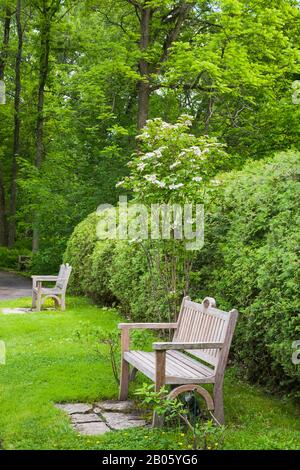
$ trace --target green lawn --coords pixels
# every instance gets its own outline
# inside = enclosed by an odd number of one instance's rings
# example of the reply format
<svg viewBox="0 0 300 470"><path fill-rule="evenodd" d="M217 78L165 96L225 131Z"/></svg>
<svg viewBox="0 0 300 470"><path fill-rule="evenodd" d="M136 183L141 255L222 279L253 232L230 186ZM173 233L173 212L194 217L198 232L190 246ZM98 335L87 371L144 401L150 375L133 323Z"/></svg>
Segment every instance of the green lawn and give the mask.
<svg viewBox="0 0 300 470"><path fill-rule="evenodd" d="M98 326L108 330L115 329L120 317L116 311L97 308L84 299L78 298L68 298L68 309L65 313L53 312L25 315L0 315L0 339L5 341L7 350L7 364L0 367L0 446L5 449L169 449L187 448L187 443L184 436L178 437L174 431L141 429L113 432L101 437L83 437L73 431L67 415L53 406L54 402L75 401L93 402L103 398L108 399L117 398L117 388L112 375L109 362L98 355L92 341L78 341L76 332L80 331L84 333L89 327ZM266 395L259 389L237 381L234 369L227 372L225 391L225 401L227 420L227 428L225 442L225 449L300 449L300 428L299 411L292 403ZM0 307L15 306L29 306L29 299L22 299L17 301L1 302Z"/></svg>

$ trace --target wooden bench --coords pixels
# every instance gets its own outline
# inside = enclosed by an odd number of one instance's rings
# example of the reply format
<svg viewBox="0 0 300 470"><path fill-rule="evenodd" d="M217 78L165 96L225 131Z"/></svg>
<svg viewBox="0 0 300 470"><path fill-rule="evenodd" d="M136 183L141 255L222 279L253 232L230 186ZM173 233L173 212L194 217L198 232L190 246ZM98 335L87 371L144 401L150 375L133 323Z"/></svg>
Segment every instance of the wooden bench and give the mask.
<svg viewBox="0 0 300 470"><path fill-rule="evenodd" d="M224 424L223 389L224 375L231 343L238 316L237 310L232 310L228 313L217 309L214 298L205 298L202 304L192 302L189 297L185 297L182 303L177 323L122 323L118 326L121 330L121 347L122 351L120 389L119 400L126 400L128 393L130 366L134 367L133 372L138 370L155 382L156 392L165 385L179 386L170 393L173 397L184 391L195 390L203 396L209 409L213 414L218 423ZM153 343L153 352L137 351L130 350L130 339L129 334L131 329L174 329L173 342L159 342ZM200 384L213 384L213 397L207 391ZM154 418L154 425L159 424L159 420Z"/></svg>
<svg viewBox="0 0 300 470"><path fill-rule="evenodd" d="M18 258L18 267L19 271L27 270L30 264L31 260L31 256L25 255L19 255Z"/></svg>
<svg viewBox="0 0 300 470"><path fill-rule="evenodd" d="M50 276L36 275L32 276L33 283L32 290L32 308L36 310L36 311L40 311L44 302L48 298L53 298L55 302L56 307L60 306L61 310L65 310L65 296L68 283L72 268L69 264L62 264L60 267L59 274L56 276ZM42 286L43 282L55 282L55 286L51 288L44 287Z"/></svg>

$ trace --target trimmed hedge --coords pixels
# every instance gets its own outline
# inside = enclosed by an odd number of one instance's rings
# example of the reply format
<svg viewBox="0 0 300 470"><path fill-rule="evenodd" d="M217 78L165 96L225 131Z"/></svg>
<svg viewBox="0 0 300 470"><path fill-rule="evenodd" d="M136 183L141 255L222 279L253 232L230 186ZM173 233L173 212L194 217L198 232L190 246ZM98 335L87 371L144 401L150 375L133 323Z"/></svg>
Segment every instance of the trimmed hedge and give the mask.
<svg viewBox="0 0 300 470"><path fill-rule="evenodd" d="M111 269L111 265L114 253L114 243L110 241L97 241L91 258L91 271L87 274L86 279L87 283L86 290L95 301L104 305L111 305L117 300L110 287Z"/></svg>
<svg viewBox="0 0 300 470"><path fill-rule="evenodd" d="M66 251L64 255L64 262L67 262L73 267L69 285L72 292L77 295L89 295L97 302L104 305L110 305L116 300L109 287L110 274L109 273L113 252L113 241L102 241L97 239L97 225L100 219L96 213L92 213L76 227L68 243Z"/></svg>
<svg viewBox="0 0 300 470"><path fill-rule="evenodd" d="M300 396L300 367L292 363L292 342L300 338L300 298L299 294L300 278L300 153L288 152L266 162L249 163L242 171L225 176L225 188L221 189L218 198L218 203L212 212L208 213L205 227L206 233L206 243L198 258L197 280L193 284L193 294L202 297L209 294L216 297L218 305L226 309L237 307L241 313L234 345L235 357L243 366L248 379L272 388L283 389Z"/></svg>
<svg viewBox="0 0 300 470"><path fill-rule="evenodd" d="M287 391L299 397L300 383L300 368L292 363L292 343L300 338L300 300L299 296L300 274L299 256L300 246L300 153L290 151L280 154L269 160L247 164L242 171L229 173L220 178L224 183L216 189L214 197L206 207L205 245L197 257L192 275L191 294L193 299L199 300L208 295L215 297L219 307L227 310L234 307L240 310L240 318L234 342L234 355L248 379L274 389ZM77 227L69 242L65 260L71 263L74 269L72 284L77 293L87 293L100 303L110 303L116 298L125 314L138 321L149 321L166 319L168 298L162 286L155 285L155 273L150 277L146 256L141 246L124 242L96 242L96 227L97 217L94 213Z"/></svg>
<svg viewBox="0 0 300 470"><path fill-rule="evenodd" d="M143 243L143 247L138 243L117 242L111 264L109 285L111 290L117 299L124 314L134 321L139 322L174 321L170 316L168 305L168 298L165 285L162 285L161 279L155 268L152 264L150 271L147 257L145 253L145 249L149 250L150 248L146 242Z"/></svg>
<svg viewBox="0 0 300 470"><path fill-rule="evenodd" d="M67 245L66 251L64 255L64 262L67 262L73 267L69 286L73 293L79 295L85 295L87 290L89 273L91 272L92 266L92 256L97 240L96 227L98 220L96 213L92 213L76 227Z"/></svg>

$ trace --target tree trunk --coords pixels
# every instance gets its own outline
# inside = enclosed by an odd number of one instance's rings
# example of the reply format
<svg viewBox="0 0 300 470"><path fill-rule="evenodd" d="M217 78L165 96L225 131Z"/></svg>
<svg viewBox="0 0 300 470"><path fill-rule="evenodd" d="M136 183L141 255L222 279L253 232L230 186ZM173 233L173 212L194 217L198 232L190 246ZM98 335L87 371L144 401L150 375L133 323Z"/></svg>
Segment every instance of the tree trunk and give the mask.
<svg viewBox="0 0 300 470"><path fill-rule="evenodd" d="M3 180L1 169L0 170L0 246L6 246L7 244L7 232L6 213L5 194L5 190Z"/></svg>
<svg viewBox="0 0 300 470"><path fill-rule="evenodd" d="M7 230L6 207L6 202L5 189L3 177L2 173L2 169L0 167L0 246L7 246ZM10 29L11 19L11 12L9 6L6 7L5 15L3 33L3 45L2 50L0 56L0 80L4 80L7 55L7 52L9 44Z"/></svg>
<svg viewBox="0 0 300 470"><path fill-rule="evenodd" d="M8 49L10 32L11 15L11 11L8 5L6 8L4 23L3 38L3 45L2 50L0 54L0 80L4 80L4 74L6 63Z"/></svg>
<svg viewBox="0 0 300 470"><path fill-rule="evenodd" d="M13 149L12 164L11 187L10 199L9 216L8 245L9 248L13 247L15 241L16 231L16 225L15 221L17 192L17 174L18 170L17 163L17 157L19 156L20 148L20 105L21 83L21 66L23 42L23 34L21 22L21 8L22 0L17 0L16 15L16 21L18 40L18 47L15 65L15 86L14 109L14 130Z"/></svg>
<svg viewBox="0 0 300 470"><path fill-rule="evenodd" d="M35 164L38 169L40 169L43 160L44 152L44 144L43 140L44 126L44 104L45 88L49 70L49 63L50 41L50 21L45 17L41 31L41 52L39 70L39 80L38 95L37 112L36 135L36 153Z"/></svg>
<svg viewBox="0 0 300 470"><path fill-rule="evenodd" d="M36 148L35 165L38 170L40 170L44 156L44 104L45 88L49 70L50 37L51 23L51 17L47 16L47 11L44 11L44 15L42 19L41 33L41 41L40 43L41 51L39 69L39 78L38 95L37 110L36 133ZM38 218L38 214L34 221L32 247L32 251L37 252L39 248L39 234L37 218Z"/></svg>
<svg viewBox="0 0 300 470"><path fill-rule="evenodd" d="M139 62L139 69L141 77L138 86L138 129L142 129L145 125L148 118L149 110L150 93L150 89L149 64L146 59L142 56ZM142 54L146 51L149 46L150 40L150 27L151 23L152 11L150 8L145 8L141 10L141 21L140 19L141 30L140 49Z"/></svg>
<svg viewBox="0 0 300 470"><path fill-rule="evenodd" d="M51 36L51 26L54 17L61 7L61 2L58 0L43 0L43 7L41 11L40 36L40 47L39 76L37 110L36 133L36 146L35 165L38 170L40 170L45 154L44 147L44 106L45 88L49 72L49 60ZM36 214L33 223L33 230L32 251L37 252L39 248L39 239L38 214Z"/></svg>

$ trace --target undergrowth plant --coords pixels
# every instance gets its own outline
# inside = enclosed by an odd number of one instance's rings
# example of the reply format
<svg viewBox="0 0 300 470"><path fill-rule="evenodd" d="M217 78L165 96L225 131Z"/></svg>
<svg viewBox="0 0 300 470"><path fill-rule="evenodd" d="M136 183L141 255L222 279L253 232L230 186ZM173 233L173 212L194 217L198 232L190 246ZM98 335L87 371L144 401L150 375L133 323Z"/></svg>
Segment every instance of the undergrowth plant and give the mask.
<svg viewBox="0 0 300 470"><path fill-rule="evenodd" d="M192 446L193 450L214 450L221 449L224 443L225 427L216 425L212 420L205 421L196 416L191 415L190 411L184 402L178 398L169 398L167 387L163 387L158 391L154 391L154 385L143 384L143 387L135 391L136 395L142 398L142 404L146 409L152 408L154 413L161 417L163 421L172 426L177 423L177 433L183 436L181 423L187 428L187 437L192 440Z"/></svg>

